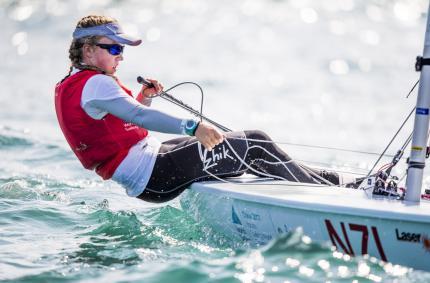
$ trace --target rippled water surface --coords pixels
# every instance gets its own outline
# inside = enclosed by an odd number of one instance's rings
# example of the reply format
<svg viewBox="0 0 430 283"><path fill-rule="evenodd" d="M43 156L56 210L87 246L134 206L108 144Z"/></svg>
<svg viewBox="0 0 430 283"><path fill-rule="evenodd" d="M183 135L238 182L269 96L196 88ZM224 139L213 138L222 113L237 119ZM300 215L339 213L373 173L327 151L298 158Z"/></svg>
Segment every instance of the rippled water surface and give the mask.
<svg viewBox="0 0 430 283"><path fill-rule="evenodd" d="M126 196L124 190L112 182L103 182L94 173L84 170L68 147L57 124L53 103L54 84L64 77L68 69L67 51L74 25L82 17L91 13L100 13L118 18L129 32L141 35L145 43L139 47L127 47L118 74L124 83L137 91L136 75L158 78L167 87L183 81L197 81L205 90L204 112L218 122L234 129L263 129L279 142L346 148L369 152L381 152L414 105L415 91L408 100L405 96L419 77L414 71L415 56L422 53L427 2L418 0L378 1L331 0L325 1L248 0L228 1L173 0L169 1L113 1L109 0L87 1L4 1L0 2L0 54L1 58L0 81L2 88L0 99L0 281L5 282L375 282L430 282L430 273L382 262L366 257L352 258L332 250L328 244L314 242L299 230L275 240L263 247L253 248L228 238L214 230L204 221L197 222L181 208L178 200L162 205L149 204ZM294 158L363 174L377 157L370 154L362 155L282 144ZM198 90L185 86L173 94L194 107L199 107ZM164 101L155 100L152 106L180 116L190 115ZM411 130L409 122L390 152L394 152ZM403 175L403 162L396 174ZM158 135L162 140L170 136Z"/></svg>

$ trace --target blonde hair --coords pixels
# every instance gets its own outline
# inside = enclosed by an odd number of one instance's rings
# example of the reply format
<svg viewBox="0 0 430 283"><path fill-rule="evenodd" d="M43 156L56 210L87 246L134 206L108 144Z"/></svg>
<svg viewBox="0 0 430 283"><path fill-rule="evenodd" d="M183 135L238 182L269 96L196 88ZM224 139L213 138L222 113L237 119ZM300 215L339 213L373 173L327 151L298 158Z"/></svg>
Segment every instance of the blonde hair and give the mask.
<svg viewBox="0 0 430 283"><path fill-rule="evenodd" d="M93 45L97 43L101 36L87 36L77 39L73 39L69 48L69 57L71 64L68 75L64 79L70 76L73 69L73 67L77 68L81 70L92 70L99 71L105 73L103 70L95 66L87 65L82 64L83 55L82 48L85 44ZM84 28L96 26L105 24L110 23L119 23L116 19L106 16L94 15L90 15L85 17L78 21L76 28Z"/></svg>

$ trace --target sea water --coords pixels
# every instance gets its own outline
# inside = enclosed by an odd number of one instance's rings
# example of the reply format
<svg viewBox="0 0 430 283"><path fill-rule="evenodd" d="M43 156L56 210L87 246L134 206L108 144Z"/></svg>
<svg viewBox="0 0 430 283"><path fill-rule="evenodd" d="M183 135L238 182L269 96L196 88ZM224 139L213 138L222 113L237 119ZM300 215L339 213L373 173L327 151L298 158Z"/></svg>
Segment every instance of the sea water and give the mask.
<svg viewBox="0 0 430 283"><path fill-rule="evenodd" d="M167 87L183 81L197 81L204 90L204 114L231 129L263 129L296 160L365 175L385 147L415 104L416 90L406 99L407 94L420 75L414 71L415 56L422 54L428 1L413 0L383 1L328 0L324 1L287 0L240 0L234 1L174 0L116 1L110 0L82 1L4 1L0 3L0 85L0 281L9 282L430 282L430 273L379 261L368 257L352 258L335 251L326 243L313 242L299 230L274 240L265 246L254 248L228 238L201 221L197 221L181 209L179 199L159 206L128 197L120 186L83 169L66 143L58 126L53 103L55 83L62 79L68 71L68 49L73 29L79 19L88 14L103 14L118 18L128 32L142 36L144 44L138 47L127 46L117 74L123 82L135 91L140 88L135 81L137 75L158 79ZM200 107L200 94L196 87L182 86L171 93L196 109ZM152 106L178 116L191 117L188 113L160 99L155 99ZM399 149L411 131L410 121L388 151L391 155ZM367 152L362 154L300 146L296 144L350 149ZM404 159L394 173L400 177L404 174L405 165ZM163 141L173 136L154 134Z"/></svg>

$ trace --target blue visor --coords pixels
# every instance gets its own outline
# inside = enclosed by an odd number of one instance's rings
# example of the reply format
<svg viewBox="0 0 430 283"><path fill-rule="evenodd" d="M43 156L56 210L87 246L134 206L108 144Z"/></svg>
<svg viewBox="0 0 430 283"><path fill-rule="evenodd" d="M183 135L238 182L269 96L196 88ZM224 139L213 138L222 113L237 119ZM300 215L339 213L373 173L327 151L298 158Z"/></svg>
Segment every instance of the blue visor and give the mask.
<svg viewBox="0 0 430 283"><path fill-rule="evenodd" d="M135 46L141 44L142 40L131 36L124 33L122 29L119 24L115 23L110 23L91 27L83 28L77 27L73 33L73 39L77 39L88 36L104 36L118 43L123 44Z"/></svg>

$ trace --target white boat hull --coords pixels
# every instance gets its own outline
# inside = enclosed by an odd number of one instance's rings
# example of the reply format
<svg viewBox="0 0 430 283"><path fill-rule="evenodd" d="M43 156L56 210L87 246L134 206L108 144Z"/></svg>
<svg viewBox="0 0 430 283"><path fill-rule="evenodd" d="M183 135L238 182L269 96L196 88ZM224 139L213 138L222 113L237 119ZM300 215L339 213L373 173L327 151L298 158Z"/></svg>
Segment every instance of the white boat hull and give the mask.
<svg viewBox="0 0 430 283"><path fill-rule="evenodd" d="M198 220L203 219L217 231L227 236L256 246L265 244L273 238L301 227L306 235L310 236L313 240L332 243L339 251L353 256L366 254L393 263L430 271L430 204L422 201L420 205L383 198L375 199L363 191L333 187L307 186L289 182L259 181L252 179L241 179L244 184L229 184L218 182L194 183L181 199L182 206Z"/></svg>

